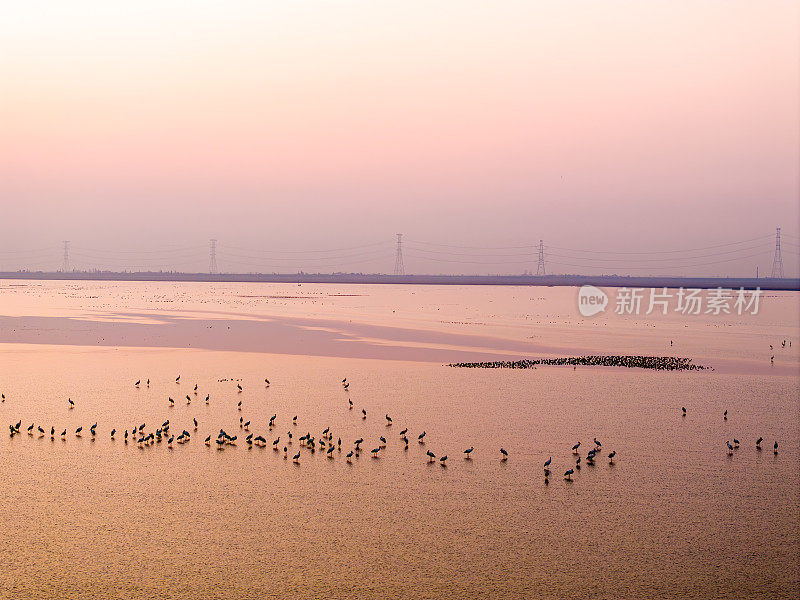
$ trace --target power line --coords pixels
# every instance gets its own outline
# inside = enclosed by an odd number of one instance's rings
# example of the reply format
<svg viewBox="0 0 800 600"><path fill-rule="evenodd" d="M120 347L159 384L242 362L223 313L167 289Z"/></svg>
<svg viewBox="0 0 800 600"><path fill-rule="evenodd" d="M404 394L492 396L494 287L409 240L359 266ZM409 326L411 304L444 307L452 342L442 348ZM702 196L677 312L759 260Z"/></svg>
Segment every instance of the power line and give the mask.
<svg viewBox="0 0 800 600"><path fill-rule="evenodd" d="M219 247L224 254L226 260L230 257L246 260L255 261L294 262L300 261L311 262L338 260L353 258L361 258L366 256L377 255L383 256L388 252L385 249L376 251L343 255L321 256L310 257L306 256L279 257L275 256L259 256L237 253L226 252L224 247Z"/></svg>
<svg viewBox="0 0 800 600"><path fill-rule="evenodd" d="M482 265L488 266L505 265L529 264L529 261L469 261L437 258L426 256L421 256L410 254L410 256L423 260L428 260L436 262ZM771 250L746 256L735 257L711 262L681 265L653 265L633 267L625 267L627 268L640 270L658 268L683 268L695 266L703 266L762 256L771 253ZM602 265L595 265L577 264L549 261L552 264L571 266L582 268L602 268Z"/></svg>
<svg viewBox="0 0 800 600"><path fill-rule="evenodd" d="M598 254L596 253L611 254L651 254L674 253L688 252L705 250L734 245L747 243L773 237L771 235L761 236L754 238L709 246L685 249L652 251L608 251L596 250L574 249L555 246L551 246L555 249L577 252L589 253Z"/></svg>
<svg viewBox="0 0 800 600"><path fill-rule="evenodd" d="M221 253L226 263L241 268L288 272L301 264L318 272L331 270L342 271L361 264L386 265L393 255L396 274L405 274L404 259L410 256L413 260L500 268L528 265L536 258L538 275L544 274L554 266L608 272L687 269L759 258L772 252L763 241L771 235L687 249L643 251L582 250L546 245L541 240L535 245L480 247L407 240L404 234L396 234L396 241L386 241L327 249L303 250L270 250L223 245L210 239L210 246L195 245L173 246L140 250L107 250L73 245L70 241L61 242L61 271L89 268L112 270L171 270L188 265L194 272L201 272L204 259L210 273L218 273L217 261ZM31 267L58 264L59 257L54 246L49 248L0 250L0 259L8 264ZM798 245L778 228L773 259L773 277L784 277L781 245L788 244L792 258Z"/></svg>
<svg viewBox="0 0 800 600"><path fill-rule="evenodd" d="M379 246L386 246L390 243L388 241L379 242L354 246L329 249L305 250L276 250L249 248L225 245L220 247L226 250L231 250L256 254L296 254L333 253L360 249Z"/></svg>
<svg viewBox="0 0 800 600"><path fill-rule="evenodd" d="M359 261L349 261L346 263L337 263L325 265L312 265L311 268L330 270L347 267L355 265L370 263L377 263L385 265L386 261L389 256L385 256L381 258L371 258ZM253 267L257 267L263 270L270 269L274 272L280 272L281 268L285 272L292 267L285 265L270 265L262 263L244 263L228 261L228 263ZM297 270L304 270L301 266Z"/></svg>
<svg viewBox="0 0 800 600"><path fill-rule="evenodd" d="M624 267L623 270L644 270L661 269L672 270L714 265L735 261L765 256L771 253L771 251L767 251L746 256L730 258L721 260L702 263L698 263L677 265L665 265L631 266ZM561 266L569 266L581 268L602 268L598 266L593 267L585 265L579 265L567 263L555 262L550 261Z"/></svg>
<svg viewBox="0 0 800 600"><path fill-rule="evenodd" d="M548 252L548 256L554 256L564 258L586 261L621 262L666 262L676 260L688 260L706 258L756 250L766 248L762 245L719 252L692 256L679 256L667 258L610 258L600 257L596 258L567 255Z"/></svg>
<svg viewBox="0 0 800 600"><path fill-rule="evenodd" d="M767 239L772 237L772 234L753 238L709 246L671 250L647 251L621 251L599 250L577 249L555 246L548 246L548 248L576 252L596 254L649 254L680 253L705 250L747 243L754 241ZM464 245L442 244L411 239L406 241L413 244L419 244L427 246L431 246L479 250L499 250L532 249L531 254L535 254L538 249L538 244L529 245L507 246L474 246Z"/></svg>
<svg viewBox="0 0 800 600"><path fill-rule="evenodd" d="M623 258L587 257L549 252L551 246L544 246L547 256L553 256L584 261L625 262L654 262L669 261L679 259L686 259L705 258L729 254L754 250L766 247L763 245L759 245L713 253L691 256L681 256L666 258ZM437 250L428 250L411 246L412 251L436 255L447 255L469 257L484 257L488 259L538 256L538 245L536 251L532 252L493 254L471 253L467 253Z"/></svg>
<svg viewBox="0 0 800 600"><path fill-rule="evenodd" d="M32 249L14 250L0 250L0 254L19 254L32 253L37 254L46 253L51 254L56 248L60 248L62 246L51 246L49 247Z"/></svg>
<svg viewBox="0 0 800 600"><path fill-rule="evenodd" d="M88 248L80 246L70 246L74 250L88 253L111 254L140 254L163 253L167 253L183 251L198 251L203 250L207 246L199 245L194 245L190 246L169 246L161 248L132 250L134 249L104 249Z"/></svg>

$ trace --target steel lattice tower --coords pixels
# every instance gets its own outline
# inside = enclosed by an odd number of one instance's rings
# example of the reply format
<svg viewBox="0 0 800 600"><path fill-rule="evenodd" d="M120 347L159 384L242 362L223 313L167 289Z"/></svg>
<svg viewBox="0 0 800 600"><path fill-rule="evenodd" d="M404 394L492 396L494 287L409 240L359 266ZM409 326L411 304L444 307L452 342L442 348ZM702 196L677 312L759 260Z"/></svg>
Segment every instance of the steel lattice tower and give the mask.
<svg viewBox="0 0 800 600"><path fill-rule="evenodd" d="M781 251L780 240L780 235L781 227L776 227L776 244L771 277L774 278L784 278L784 270Z"/></svg>
<svg viewBox="0 0 800 600"><path fill-rule="evenodd" d="M538 254L538 262L536 275L546 275L544 255L543 241L541 239L539 243Z"/></svg>
<svg viewBox="0 0 800 600"><path fill-rule="evenodd" d="M66 273L66 272L70 271L69 248L69 241L63 241L63 257L62 272Z"/></svg>
<svg viewBox="0 0 800 600"><path fill-rule="evenodd" d="M216 255L216 247L217 239L210 239L210 265L209 272L213 275L218 274L218 269Z"/></svg>
<svg viewBox="0 0 800 600"><path fill-rule="evenodd" d="M398 232L397 237L397 241L396 258L394 270L394 275L405 275L403 259L402 252L402 234Z"/></svg>

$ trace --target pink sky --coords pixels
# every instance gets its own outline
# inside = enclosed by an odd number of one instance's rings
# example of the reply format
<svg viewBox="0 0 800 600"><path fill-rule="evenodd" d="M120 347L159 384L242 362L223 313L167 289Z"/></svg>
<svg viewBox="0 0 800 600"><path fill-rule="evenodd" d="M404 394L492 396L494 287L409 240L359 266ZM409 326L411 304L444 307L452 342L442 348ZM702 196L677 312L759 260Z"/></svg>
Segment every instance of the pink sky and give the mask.
<svg viewBox="0 0 800 600"><path fill-rule="evenodd" d="M608 2L136 2L20 2L4 8L0 29L0 199L0 268L59 265L58 243L64 239L93 252L75 256L75 266L128 267L127 260L183 263L180 269L205 270L207 252L181 257L160 248L205 246L210 236L220 239L220 268L257 271L258 250L327 249L386 241L371 256L336 252L320 263L272 255L263 264L295 269L392 271L392 234L402 230L408 239L407 272L508 273L537 268L527 249L487 252L428 246L420 242L470 246L525 246L543 238L548 247L627 252L689 249L758 238L739 254L663 263L598 260L598 255L578 254L572 268L553 256L553 272L609 272L744 275L771 270L774 227L784 227L786 274L798 275L798 220L800 4L786 1ZM731 258L735 260L689 269L680 266ZM239 264L225 248L240 248Z"/></svg>

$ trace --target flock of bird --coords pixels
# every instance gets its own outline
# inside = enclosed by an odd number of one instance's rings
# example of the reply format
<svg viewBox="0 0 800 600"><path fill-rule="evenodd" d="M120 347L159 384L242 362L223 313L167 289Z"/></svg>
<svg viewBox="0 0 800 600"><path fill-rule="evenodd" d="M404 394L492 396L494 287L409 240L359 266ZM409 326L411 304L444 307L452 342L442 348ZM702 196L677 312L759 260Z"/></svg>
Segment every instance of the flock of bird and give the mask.
<svg viewBox="0 0 800 600"><path fill-rule="evenodd" d="M275 452L282 452L284 458L289 458L289 448L296 438L300 449L292 453L291 460L299 465L303 448L313 454L318 449L332 459L343 451L341 436L335 437L330 427L326 427L317 437L308 432L298 437L289 429L282 444L280 434L270 444ZM170 449L175 444L187 444L199 427L198 418L192 418L193 432L184 428L176 435L168 419L148 432L145 423L136 423L123 431L122 436L125 444L132 440L140 449L164 442ZM602 443L595 437L591 446L585 457L580 456L581 441L574 444L571 449L575 464L563 473L564 481L571 482L575 472L581 469L582 464L593 466L600 457L603 449ZM207 447L215 445L218 450L237 445L239 434L232 435L221 427L215 438L211 435L205 436L204 443ZM267 438L250 432L251 421L239 416L239 426L247 446L266 447L270 445ZM365 442L363 437L356 438L345 454L346 461L351 464L354 458L359 458ZM369 453L374 458L378 458L388 445L386 435L381 435ZM43 437L49 435L46 427L32 423L25 428L28 435ZM426 448L427 463L437 462L446 468L448 459L446 454L438 456ZM398 433L404 450L409 450L409 430L406 426ZM23 424L21 420L9 425L10 437L20 435ZM548 485L551 472L552 456L544 462L544 483ZM739 439L733 437L733 443L726 441L729 456L740 446ZM463 460L472 461L475 450L473 445L463 451ZM192 394L186 394L186 404L190 405L194 397L198 397L199 386L195 383ZM425 446L427 431L423 431L415 436L419 446ZM499 447L499 460L505 462L510 458L506 448ZM91 439L96 439L98 423L96 422L87 429ZM275 429L278 415L274 414L268 421L269 433ZM609 465L614 465L616 451L612 451L607 454ZM386 428L393 427L393 418L384 414ZM48 432L51 440L57 436L56 427L51 425ZM342 390L348 392L350 384L345 377L341 382ZM74 430L75 437L82 437L84 430L81 425ZM115 427L110 430L110 438L115 440L119 430ZM70 411L75 408L75 402L68 397L67 407ZM68 435L68 429L63 429L58 436L64 440ZM296 414L291 420L293 430L299 424ZM356 407L351 398L347 398L348 408L352 410ZM367 410L361 408L361 420L367 420ZM759 436L755 447L760 451L763 438ZM236 382L237 393L243 393L242 383ZM773 453L778 454L778 441L773 444ZM175 400L169 396L168 401L170 407L174 406ZM142 379L134 383L136 389L141 387ZM238 401L237 410L242 412L242 401ZM727 421L729 411L725 410L722 418ZM210 393L205 396L205 404L210 403ZM687 408L682 407L682 416L686 418ZM179 375L174 382L179 385L182 379ZM149 388L151 380L147 379L144 384ZM0 399L5 403L5 395L0 393ZM264 379L267 388L270 384L269 379Z"/></svg>
<svg viewBox="0 0 800 600"><path fill-rule="evenodd" d="M299 465L303 449L313 454L318 450L325 453L330 459L343 452L341 436L335 436L329 426L318 435L312 435L310 431L298 437L291 429L287 431L281 444L282 435L278 435L271 443L272 449ZM115 427L110 430L111 440L121 436L125 444L132 442L142 449L154 445L164 443L170 448L175 444L185 444L191 441L199 426L197 418L192 418L192 432L184 428L177 434L169 419L148 431L146 423L135 423L121 432ZM208 435L202 442L208 447L214 445L219 451L238 444L239 436L220 428L216 436ZM266 447L271 444L264 435L250 433L251 421L239 416L239 426L245 436L243 442L249 447ZM34 436L66 439L70 434L66 428L58 434L55 426L45 427L32 423L25 428L28 435ZM365 447L364 437L358 437L346 451L345 456L347 463L352 464L353 459L359 458ZM368 454L377 459L387 447L388 441L386 435L380 435ZM447 467L448 454L438 455L427 448L425 454L428 464L437 462L443 467ZM601 453L602 444L595 437L594 446L586 457L586 463L592 466ZM398 433L404 451L408 450L410 445L409 430L406 426ZM23 424L21 420L9 425L10 437L20 435ZM199 384L194 384L193 393L185 396L187 406L199 395ZM473 461L475 446L463 449L463 460ZM425 447L427 430L416 434L417 445ZM502 446L499 450L499 461L506 462L509 458L509 452ZM549 483L551 457L544 464L545 483ZM87 429L92 440L96 439L98 423L96 422ZM277 413L268 420L268 429L271 433L276 427ZM390 414L384 414L385 428L393 427L394 423ZM150 387L150 379L135 381L134 387L139 388L143 385ZM296 438L299 449L290 456L289 448ZM340 384L345 393L349 390L350 384L345 377ZM564 473L565 481L570 481L575 469L571 468ZM73 435L80 438L84 433L83 426L78 426ZM75 408L75 401L68 397L67 404L68 411ZM348 410L355 410L355 405L352 399L347 398ZM608 453L609 464L614 464L615 451ZM362 420L367 420L367 410L362 407L360 415ZM299 424L296 414L291 420L293 430ZM173 407L176 401L171 397L167 397L168 406ZM244 392L241 383L236 382L237 393ZM580 469L581 456L577 456L576 469ZM237 401L237 410L242 412L242 401ZM575 455L580 446L579 442L572 449ZM210 394L205 395L205 404L210 403ZM179 385L182 379L179 375L174 382ZM269 379L264 379L267 388L270 384Z"/></svg>
<svg viewBox="0 0 800 600"><path fill-rule="evenodd" d="M659 370L714 370L710 367L696 364L690 358L667 356L591 355L589 356L527 359L509 361L490 361L451 363L447 366L461 368L489 368L534 369L539 365L564 366L605 366Z"/></svg>

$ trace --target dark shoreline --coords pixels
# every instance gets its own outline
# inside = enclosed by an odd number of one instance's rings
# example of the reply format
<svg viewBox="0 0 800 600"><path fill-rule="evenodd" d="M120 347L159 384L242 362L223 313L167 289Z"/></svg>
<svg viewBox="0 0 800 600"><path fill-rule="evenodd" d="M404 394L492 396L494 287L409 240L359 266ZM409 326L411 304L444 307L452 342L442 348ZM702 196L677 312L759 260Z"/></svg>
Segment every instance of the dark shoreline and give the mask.
<svg viewBox="0 0 800 600"><path fill-rule="evenodd" d="M524 275L395 275L349 273L319 274L300 273L294 274L216 274L168 272L114 272L108 271L86 272L40 272L22 271L0 273L0 279L34 280L93 281L203 282L233 283L237 282L311 284L389 284L418 285L494 285L517 286L572 286L593 285L598 287L687 288L739 288L781 291L800 291L800 278L778 278L648 277L631 276L551 275L542 276Z"/></svg>

